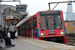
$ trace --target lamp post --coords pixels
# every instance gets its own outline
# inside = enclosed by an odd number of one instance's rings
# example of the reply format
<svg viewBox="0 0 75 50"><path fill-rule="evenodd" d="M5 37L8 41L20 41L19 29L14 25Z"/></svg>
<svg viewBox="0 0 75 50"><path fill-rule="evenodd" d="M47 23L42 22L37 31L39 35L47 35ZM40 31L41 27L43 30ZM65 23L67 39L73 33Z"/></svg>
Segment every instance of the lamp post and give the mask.
<svg viewBox="0 0 75 50"><path fill-rule="evenodd" d="M1 0L0 1L0 25L4 25L2 23L2 19L3 19L1 15L1 11L2 7L1 4Z"/></svg>

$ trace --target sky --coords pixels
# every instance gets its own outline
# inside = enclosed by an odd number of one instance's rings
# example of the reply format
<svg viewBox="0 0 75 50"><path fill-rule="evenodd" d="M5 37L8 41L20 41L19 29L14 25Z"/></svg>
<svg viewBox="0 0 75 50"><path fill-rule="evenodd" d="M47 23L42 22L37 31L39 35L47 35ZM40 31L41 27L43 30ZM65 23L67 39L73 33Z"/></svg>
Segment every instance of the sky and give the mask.
<svg viewBox="0 0 75 50"><path fill-rule="evenodd" d="M21 0L21 4L25 4L29 6L27 6L27 11L29 14L30 15L34 15L35 14L39 11L44 11L42 10L46 11L44 10L49 10L48 2L49 3L50 2L54 2L65 1L69 1L67 0ZM67 3L61 3L53 10L62 10L64 13L64 20L66 16L67 7ZM0 4L5 4L14 5L15 6L19 4L19 2L13 2L9 3L3 2ZM51 9L53 9L53 7L57 4L51 4ZM73 6L74 6L74 5L73 4Z"/></svg>

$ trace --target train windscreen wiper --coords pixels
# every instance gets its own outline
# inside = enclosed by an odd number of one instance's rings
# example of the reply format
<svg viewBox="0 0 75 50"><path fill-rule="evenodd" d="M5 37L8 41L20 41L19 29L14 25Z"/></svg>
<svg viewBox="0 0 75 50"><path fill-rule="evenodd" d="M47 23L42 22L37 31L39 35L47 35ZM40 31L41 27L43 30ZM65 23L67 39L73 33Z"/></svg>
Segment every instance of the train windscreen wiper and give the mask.
<svg viewBox="0 0 75 50"><path fill-rule="evenodd" d="M61 28L62 24L61 26L62 22L61 20L60 25L60 30Z"/></svg>
<svg viewBox="0 0 75 50"><path fill-rule="evenodd" d="M54 28L55 29L56 28L56 24L55 19L54 17L54 24L53 22Z"/></svg>
<svg viewBox="0 0 75 50"><path fill-rule="evenodd" d="M54 25L53 23L54 27L56 25L55 20L54 18Z"/></svg>

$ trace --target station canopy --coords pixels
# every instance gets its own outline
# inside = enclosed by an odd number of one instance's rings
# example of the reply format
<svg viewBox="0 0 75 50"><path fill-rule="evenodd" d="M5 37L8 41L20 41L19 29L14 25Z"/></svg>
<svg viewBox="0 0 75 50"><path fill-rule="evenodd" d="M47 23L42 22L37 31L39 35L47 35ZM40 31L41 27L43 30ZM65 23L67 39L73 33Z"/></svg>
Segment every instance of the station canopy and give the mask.
<svg viewBox="0 0 75 50"><path fill-rule="evenodd" d="M1 8L2 12L1 14L5 21L5 25L10 25L12 21L13 22L15 23L13 24L16 24L25 17L27 16L27 13L25 12L16 11L16 7L15 6L7 5L1 5L2 10Z"/></svg>

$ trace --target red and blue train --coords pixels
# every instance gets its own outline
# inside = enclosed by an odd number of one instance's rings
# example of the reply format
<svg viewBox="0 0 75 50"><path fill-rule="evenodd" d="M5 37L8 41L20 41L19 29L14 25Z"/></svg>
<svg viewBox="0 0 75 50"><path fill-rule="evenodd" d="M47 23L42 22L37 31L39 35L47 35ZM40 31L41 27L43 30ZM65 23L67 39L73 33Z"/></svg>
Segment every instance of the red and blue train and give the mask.
<svg viewBox="0 0 75 50"><path fill-rule="evenodd" d="M37 39L44 40L48 40L58 42L67 43L67 38L65 28L64 20L63 16L63 12L60 10L52 10L54 11L49 10L47 11L40 11L36 13L36 14L32 16L21 24L16 28L18 28L18 32L19 36L24 36L25 37Z"/></svg>

